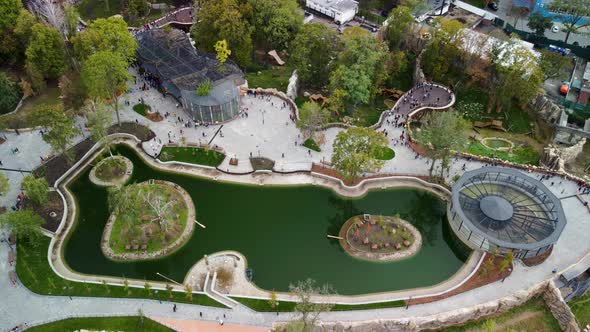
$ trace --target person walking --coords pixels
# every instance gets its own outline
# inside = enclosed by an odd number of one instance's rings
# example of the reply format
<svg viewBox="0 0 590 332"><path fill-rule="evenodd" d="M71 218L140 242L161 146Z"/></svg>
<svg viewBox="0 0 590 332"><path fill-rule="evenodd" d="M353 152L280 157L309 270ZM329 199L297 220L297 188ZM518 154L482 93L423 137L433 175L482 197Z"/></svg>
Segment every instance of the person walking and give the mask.
<svg viewBox="0 0 590 332"><path fill-rule="evenodd" d="M173 306L173 312L176 312L177 311L177 307L175 303Z"/></svg>

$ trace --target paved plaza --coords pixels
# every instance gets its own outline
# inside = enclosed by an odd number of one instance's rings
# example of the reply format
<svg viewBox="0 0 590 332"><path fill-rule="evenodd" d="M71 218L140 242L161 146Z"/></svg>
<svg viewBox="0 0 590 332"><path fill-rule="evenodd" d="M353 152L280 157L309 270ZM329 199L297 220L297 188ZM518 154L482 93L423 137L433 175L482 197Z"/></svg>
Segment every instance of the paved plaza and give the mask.
<svg viewBox="0 0 590 332"><path fill-rule="evenodd" d="M227 157L220 169L243 174L252 170L248 159L251 155L266 157L276 161L276 169L286 171L309 170L313 162L329 161L332 153L332 143L341 128L330 128L318 134L323 137L322 151L318 153L302 147L303 137L290 118L290 113L279 97L261 98L247 96L242 99L242 110L248 114L221 125L182 127L189 119L172 97L165 97L153 90L142 91L137 83L123 99L131 104L122 108L121 117L123 121L137 122L149 126L157 135L150 146L156 154L162 146L158 142L180 142L184 136L187 142L198 144L212 143L224 151L228 157L239 159L238 166L229 166ZM40 296L32 293L20 284L16 287L9 286L7 257L9 248L4 241L0 247L0 329L8 329L23 323L33 324L75 315L134 315L140 309L149 317L165 317L177 320L200 320L199 312L203 313L203 320L214 323L225 314L227 323L268 328L273 322L289 320L295 317L293 313L257 313L239 304L232 310L180 304L176 313L172 312L172 304L149 300ZM551 255L545 263L532 268L517 264L512 274L500 287L495 283L433 303L412 306L408 309L396 308L347 312L333 312L322 315L321 319L348 321L358 320L419 317L460 309L467 306L482 304L514 293L556 276L551 270L563 271L590 253L590 243L584 234L590 234L590 214L574 196L577 188L575 183L555 177L543 181L557 197L561 198L568 222ZM41 165L41 158L51 154L50 148L42 139L38 130L19 133L6 133L7 142L0 145L3 167L26 171ZM396 153L395 158L386 162L381 172L386 174L427 175L431 160L419 156L404 144L405 134L403 127L396 126L396 113L387 116L377 130L386 131L390 146ZM9 207L14 204L24 173L17 171L6 172L10 179L11 189L7 195L0 197L0 204ZM131 107L142 99L160 113L170 115L160 122L153 122L134 112ZM448 180L464 171L482 168L486 164L455 157L446 176ZM79 118L76 122L82 127L85 119ZM542 174L530 173L532 177L540 178ZM19 153L11 153L16 146ZM82 134L76 141L84 139Z"/></svg>

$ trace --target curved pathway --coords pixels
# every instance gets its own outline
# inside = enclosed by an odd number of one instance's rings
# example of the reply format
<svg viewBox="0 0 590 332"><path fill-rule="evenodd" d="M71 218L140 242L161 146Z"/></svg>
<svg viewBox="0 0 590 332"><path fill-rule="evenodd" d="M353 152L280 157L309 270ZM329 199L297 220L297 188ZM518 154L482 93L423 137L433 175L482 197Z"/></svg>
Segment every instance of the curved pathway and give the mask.
<svg viewBox="0 0 590 332"><path fill-rule="evenodd" d="M392 110L396 113L403 115L407 115L411 113L415 110L422 107L445 108L450 107L454 101L454 95L451 90L444 86L432 83L420 83L404 94L396 103Z"/></svg>

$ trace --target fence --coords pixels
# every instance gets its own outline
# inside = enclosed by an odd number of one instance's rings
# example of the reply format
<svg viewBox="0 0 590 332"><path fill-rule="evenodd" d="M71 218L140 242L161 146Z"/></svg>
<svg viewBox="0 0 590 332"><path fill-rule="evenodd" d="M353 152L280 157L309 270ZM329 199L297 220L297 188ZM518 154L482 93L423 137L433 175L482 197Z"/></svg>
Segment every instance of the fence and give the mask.
<svg viewBox="0 0 590 332"><path fill-rule="evenodd" d="M513 32L519 35L522 39L535 44L535 46L545 48L551 45L560 46L558 47L568 48L575 54L586 59L590 59L590 45L583 47L577 45L566 43L560 40L553 40L543 36L543 37L538 36L531 32L528 32L516 29L515 27L510 24L506 24L505 30L508 34Z"/></svg>

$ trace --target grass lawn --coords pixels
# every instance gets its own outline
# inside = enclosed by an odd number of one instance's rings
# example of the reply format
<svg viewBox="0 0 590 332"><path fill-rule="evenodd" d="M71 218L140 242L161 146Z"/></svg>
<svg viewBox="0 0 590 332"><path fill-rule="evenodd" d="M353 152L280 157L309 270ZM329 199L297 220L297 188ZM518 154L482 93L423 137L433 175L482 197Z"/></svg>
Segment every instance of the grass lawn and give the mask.
<svg viewBox="0 0 590 332"><path fill-rule="evenodd" d="M314 151L319 152L321 151L320 147L317 144L312 138L309 138L304 141L303 146L304 146Z"/></svg>
<svg viewBox="0 0 590 332"><path fill-rule="evenodd" d="M150 110L150 106L146 104L140 103L133 106L133 110L137 113L143 116L146 116L148 110Z"/></svg>
<svg viewBox="0 0 590 332"><path fill-rule="evenodd" d="M52 86L48 87L39 94L35 96L32 96L26 99L21 107L17 112L7 115L0 116L0 121L1 121L7 124L8 128L27 128L40 125L38 118L35 115L37 106L44 104L53 105L61 103L60 97L61 93L59 88L56 86Z"/></svg>
<svg viewBox="0 0 590 332"><path fill-rule="evenodd" d="M384 101L386 98L381 95L377 95L373 100L373 101L366 104L357 105L352 112L350 116L354 118L354 124L358 126L363 126L367 127L377 123L382 112L389 110L389 108L385 105Z"/></svg>
<svg viewBox="0 0 590 332"><path fill-rule="evenodd" d="M99 164L96 170L95 174L98 179L105 181L110 181L121 178L125 174L126 168L126 164L122 161L118 159L109 159Z"/></svg>
<svg viewBox="0 0 590 332"><path fill-rule="evenodd" d="M159 158L162 161L177 161L201 165L216 167L222 163L225 157L223 153L213 150L195 147L164 147L161 152Z"/></svg>
<svg viewBox="0 0 590 332"><path fill-rule="evenodd" d="M486 147L478 141L472 143L467 147L467 152L476 155L498 158L504 160L516 163L522 164L537 165L539 164L540 156L539 152L530 146L522 146L514 148L511 154L505 151L498 151L490 149Z"/></svg>
<svg viewBox="0 0 590 332"><path fill-rule="evenodd" d="M148 318L143 317L143 324L141 321L141 317L99 317L77 318L67 319L33 327L27 330L33 332L70 332L82 330L101 331L110 331L161 332L172 332L173 330L158 323Z"/></svg>
<svg viewBox="0 0 590 332"><path fill-rule="evenodd" d="M584 296L576 298L568 303L577 319L580 325L583 329L585 326L590 324L590 293L586 293Z"/></svg>
<svg viewBox="0 0 590 332"><path fill-rule="evenodd" d="M489 331L485 327L495 324L495 328L490 330L501 332L515 331L538 332L556 332L561 331L557 322L541 298L536 298L508 312L492 318L475 321L465 324L465 325L438 330L440 332L486 331Z"/></svg>
<svg viewBox="0 0 590 332"><path fill-rule="evenodd" d="M160 291L157 293L154 291L149 292L143 288L130 288L126 290L121 286L108 286L96 284L91 284L69 281L61 278L53 272L47 260L47 256L50 240L50 238L43 236L38 242L36 247L31 245L26 241L19 241L17 245L17 258L16 271L21 283L30 290L35 293L43 295L81 296L92 297L133 298L145 298L182 303L190 303L216 307L224 307L223 305L203 294L193 294L192 302L187 300L184 293Z"/></svg>
<svg viewBox="0 0 590 332"><path fill-rule="evenodd" d="M376 152L374 158L380 160L390 160L394 158L395 154L395 153L391 148L387 147L383 147Z"/></svg>
<svg viewBox="0 0 590 332"><path fill-rule="evenodd" d="M268 68L257 71L247 72L246 75L246 79L248 82L248 86L252 89L259 88L275 88L279 91L286 92L289 80L293 71L291 67L287 65L283 66L271 66Z"/></svg>
<svg viewBox="0 0 590 332"><path fill-rule="evenodd" d="M258 312L293 312L295 307L296 302L279 301L278 307L272 308L270 305L268 300L253 299L236 297L232 297L233 299ZM402 307L406 305L405 301L401 300L399 301L394 301L370 304L348 305L337 304L333 306L332 311L364 310L371 309L383 308Z"/></svg>

